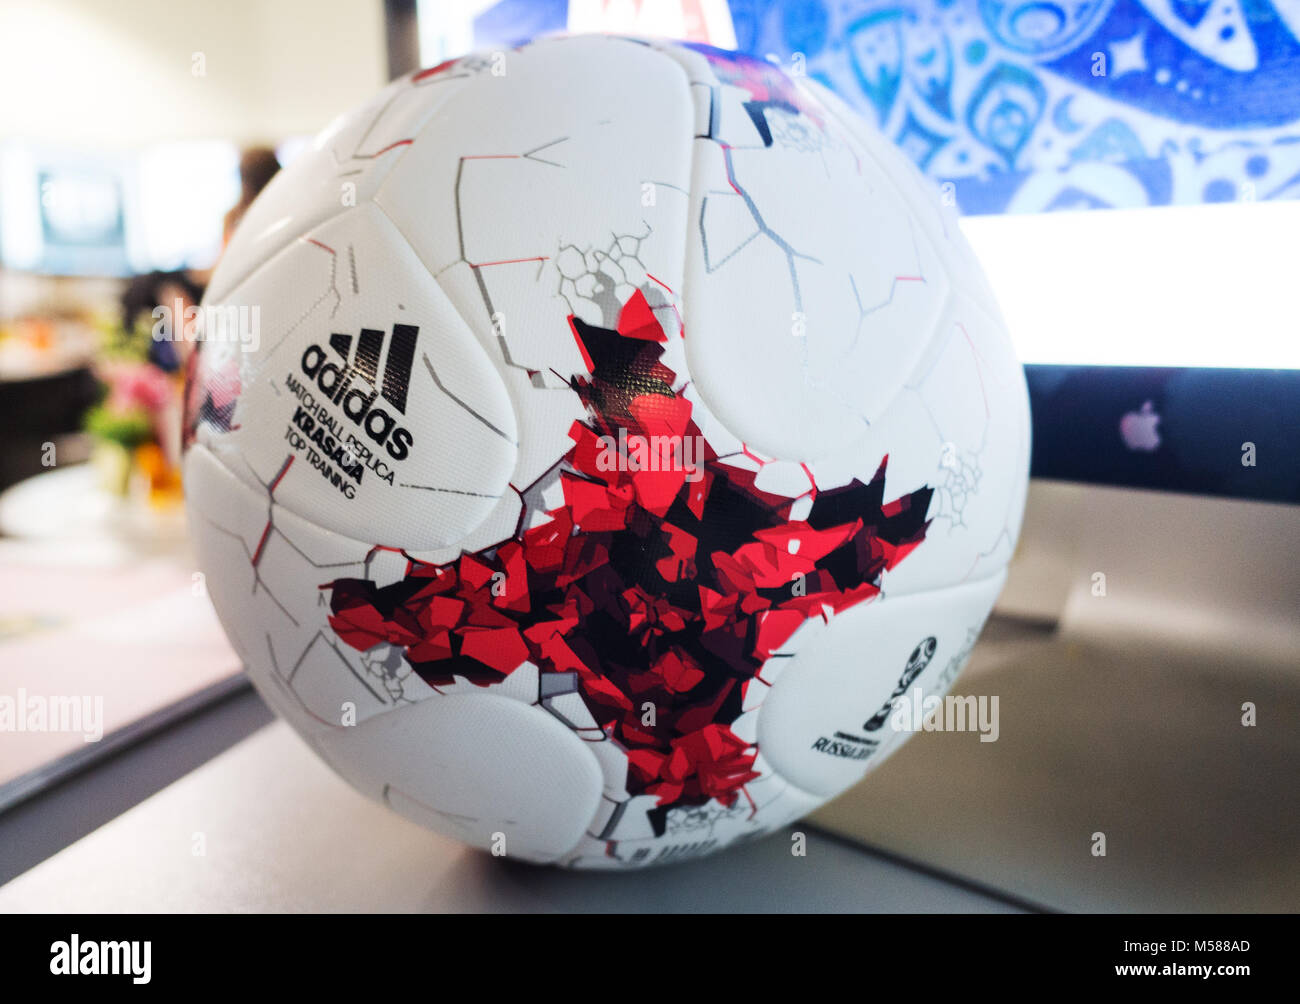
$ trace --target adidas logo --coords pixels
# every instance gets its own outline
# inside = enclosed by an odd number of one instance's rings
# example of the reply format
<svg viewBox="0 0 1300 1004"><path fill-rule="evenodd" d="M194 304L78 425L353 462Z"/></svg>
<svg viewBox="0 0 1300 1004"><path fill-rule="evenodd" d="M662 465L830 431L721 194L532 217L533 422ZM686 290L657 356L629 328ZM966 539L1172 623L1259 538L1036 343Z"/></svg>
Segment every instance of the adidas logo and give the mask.
<svg viewBox="0 0 1300 1004"><path fill-rule="evenodd" d="M352 335L335 333L330 335L329 347L341 362L334 362L323 347L312 343L305 351L301 361L302 371L312 379L329 400L340 407L346 417L362 429L370 440L384 447L394 460L406 459L413 444L413 437L385 407L374 405L379 396L398 413L404 415L418 331L418 326L395 324L390 337L375 329L362 329L354 347Z"/></svg>

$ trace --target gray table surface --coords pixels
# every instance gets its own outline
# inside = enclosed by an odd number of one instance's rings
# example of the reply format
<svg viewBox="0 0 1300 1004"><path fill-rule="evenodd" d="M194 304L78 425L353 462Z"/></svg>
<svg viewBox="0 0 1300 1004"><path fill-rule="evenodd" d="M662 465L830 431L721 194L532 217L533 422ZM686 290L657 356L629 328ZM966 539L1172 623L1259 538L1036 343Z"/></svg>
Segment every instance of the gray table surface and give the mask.
<svg viewBox="0 0 1300 1004"><path fill-rule="evenodd" d="M0 888L0 911L138 912L353 911L523 912L554 911L665 912L1010 911L1017 907L995 896L868 851L806 826L806 856L792 855L791 830L703 860L633 873L582 873L498 860L421 829L356 793L324 766L282 722L266 727Z"/></svg>

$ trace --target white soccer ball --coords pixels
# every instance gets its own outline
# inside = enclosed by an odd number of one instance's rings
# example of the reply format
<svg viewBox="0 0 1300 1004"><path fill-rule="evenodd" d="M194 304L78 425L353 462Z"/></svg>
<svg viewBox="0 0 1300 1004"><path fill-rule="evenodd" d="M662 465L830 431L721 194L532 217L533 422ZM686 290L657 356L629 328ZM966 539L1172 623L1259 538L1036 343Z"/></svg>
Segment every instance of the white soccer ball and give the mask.
<svg viewBox="0 0 1300 1004"><path fill-rule="evenodd" d="M209 328L189 384L185 476L191 523L214 606L261 694L341 776L406 817L471 844L535 862L615 868L678 860L756 836L800 817L855 782L907 737L888 715L894 695L941 695L962 667L1001 587L1020 526L1027 482L1029 424L1025 385L993 298L967 246L913 166L830 94L761 60L685 44L581 35L453 61L403 78L327 129L258 199L234 236L204 300Z"/></svg>

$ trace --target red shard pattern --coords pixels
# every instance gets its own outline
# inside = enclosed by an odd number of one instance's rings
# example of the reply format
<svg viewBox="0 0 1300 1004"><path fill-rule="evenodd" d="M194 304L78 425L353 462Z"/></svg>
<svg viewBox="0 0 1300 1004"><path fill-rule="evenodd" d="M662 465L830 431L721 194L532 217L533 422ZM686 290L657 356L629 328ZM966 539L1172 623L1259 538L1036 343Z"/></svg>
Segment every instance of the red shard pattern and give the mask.
<svg viewBox="0 0 1300 1004"><path fill-rule="evenodd" d="M484 688L500 682L527 661L546 674L571 674L578 694L603 732L628 752L628 795L649 794L658 800L650 822L662 834L668 809L716 800L729 807L756 773L757 750L730 729L742 710L744 687L807 619L832 615L879 595L881 573L897 564L924 539L931 488L883 501L885 460L869 482L813 492L806 517L791 519L793 500L758 489L753 472L723 463L692 420L692 405L675 386L677 375L662 362L664 335L641 291L627 301L614 331L569 318L589 375L572 378L572 387L586 405L588 421L574 423L558 476L564 502L514 538L440 566L412 560L404 579L383 587L364 579L340 579L328 584L332 627L342 641L362 652L382 642L401 647L415 672L434 688L460 677ZM694 464L639 463L628 442L682 444L688 439L699 448L674 452ZM610 464L610 443L620 444L616 464Z"/></svg>

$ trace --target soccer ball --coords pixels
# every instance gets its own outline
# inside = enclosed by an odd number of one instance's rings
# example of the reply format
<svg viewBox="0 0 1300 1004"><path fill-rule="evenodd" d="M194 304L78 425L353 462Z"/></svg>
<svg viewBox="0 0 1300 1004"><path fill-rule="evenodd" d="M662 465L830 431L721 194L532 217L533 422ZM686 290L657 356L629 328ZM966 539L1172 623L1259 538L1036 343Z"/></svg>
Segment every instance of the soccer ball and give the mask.
<svg viewBox="0 0 1300 1004"><path fill-rule="evenodd" d="M1020 526L1027 484L1028 396L995 302L967 246L911 164L827 91L763 61L698 45L581 35L450 61L399 80L335 124L271 183L238 228L209 288L187 399L185 480L192 528L212 602L259 692L323 759L358 789L429 828L518 859L587 867L628 867L690 858L786 825L857 781L908 736L894 700L943 694L962 667L1001 587Z"/></svg>

